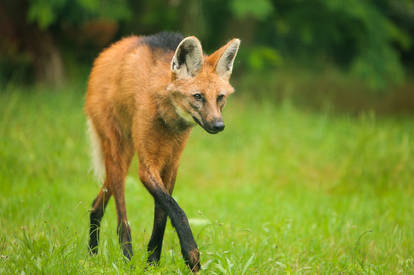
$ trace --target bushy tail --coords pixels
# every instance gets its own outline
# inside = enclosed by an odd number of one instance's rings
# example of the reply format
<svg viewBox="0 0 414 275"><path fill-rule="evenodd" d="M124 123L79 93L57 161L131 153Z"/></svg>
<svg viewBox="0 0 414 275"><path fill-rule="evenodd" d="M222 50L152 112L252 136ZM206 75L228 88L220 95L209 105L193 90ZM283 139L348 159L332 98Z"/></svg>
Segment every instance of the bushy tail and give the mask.
<svg viewBox="0 0 414 275"><path fill-rule="evenodd" d="M87 122L88 133L90 137L90 151L92 163L94 174L99 181L102 182L105 176L105 168L101 142L97 132L91 120L88 117Z"/></svg>

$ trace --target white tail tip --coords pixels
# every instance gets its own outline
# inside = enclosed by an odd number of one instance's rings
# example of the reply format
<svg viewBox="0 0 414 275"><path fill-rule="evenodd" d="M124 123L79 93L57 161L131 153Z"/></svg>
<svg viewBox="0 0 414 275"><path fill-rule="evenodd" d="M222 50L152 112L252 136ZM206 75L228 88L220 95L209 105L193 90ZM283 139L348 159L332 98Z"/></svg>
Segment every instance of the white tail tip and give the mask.
<svg viewBox="0 0 414 275"><path fill-rule="evenodd" d="M102 149L100 139L94 126L91 120L88 117L87 122L87 126L90 139L90 151L92 163L92 166L94 174L99 181L100 182L102 182L104 178L105 174L105 168Z"/></svg>

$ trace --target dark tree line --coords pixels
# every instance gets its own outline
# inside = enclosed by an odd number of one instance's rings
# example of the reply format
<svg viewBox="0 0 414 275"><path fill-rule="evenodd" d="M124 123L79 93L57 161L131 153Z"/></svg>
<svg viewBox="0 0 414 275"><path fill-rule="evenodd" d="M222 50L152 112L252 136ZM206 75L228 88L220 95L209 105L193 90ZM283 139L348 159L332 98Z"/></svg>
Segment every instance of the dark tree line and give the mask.
<svg viewBox="0 0 414 275"><path fill-rule="evenodd" d="M0 58L1 82L15 79L27 81L43 81L56 84L62 83L71 67L66 64L89 65L98 52L113 41L129 34L149 34L165 30L177 31L198 36L202 41L206 51L218 47L225 40L235 37L241 37L243 45L240 52L240 65L244 70L261 72L284 66L286 59L305 63L326 62L367 81L373 86L383 87L388 84L401 82L413 65L414 57L412 42L414 31L414 1L408 0L267 0L232 0L228 1L212 0L157 0L145 1L123 0L114 1L106 0L0 0Z"/></svg>

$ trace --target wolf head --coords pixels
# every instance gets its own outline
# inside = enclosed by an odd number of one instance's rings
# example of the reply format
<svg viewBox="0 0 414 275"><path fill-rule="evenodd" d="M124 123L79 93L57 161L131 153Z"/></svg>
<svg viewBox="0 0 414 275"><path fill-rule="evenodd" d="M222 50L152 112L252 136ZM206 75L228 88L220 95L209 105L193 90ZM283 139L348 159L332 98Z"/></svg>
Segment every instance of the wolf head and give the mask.
<svg viewBox="0 0 414 275"><path fill-rule="evenodd" d="M234 88L230 85L229 80L232 72L233 64L239 48L240 43L240 39L233 39L225 45L209 56L204 56L200 42L196 37L190 36L181 41L176 50L171 62L171 82L167 88L171 101L175 108L177 114L188 124L198 124L209 133L214 134L223 130L225 126L222 117L222 111L225 105L227 96L234 92Z"/></svg>

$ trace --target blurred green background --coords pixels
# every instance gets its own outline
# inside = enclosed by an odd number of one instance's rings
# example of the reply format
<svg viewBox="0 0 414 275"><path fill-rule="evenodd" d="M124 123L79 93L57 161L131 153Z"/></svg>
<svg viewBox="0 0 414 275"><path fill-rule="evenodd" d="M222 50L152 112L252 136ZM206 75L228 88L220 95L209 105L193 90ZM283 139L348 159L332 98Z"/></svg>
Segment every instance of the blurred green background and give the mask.
<svg viewBox="0 0 414 275"><path fill-rule="evenodd" d="M278 81L273 77L280 72L288 72L298 78L295 82L303 82L299 90L308 90L307 85L318 85L325 93L329 90L344 90L351 85L351 92L365 93L369 91L382 92L378 97L394 92L407 97L407 90L412 90L414 86L408 85L414 64L413 36L414 32L414 2L410 0L378 0L374 1L312 0L307 1L295 0L231 0L227 1L211 0L162 0L144 1L122 0L115 1L99 0L18 0L0 2L0 59L1 79L3 83L12 80L25 83L44 82L60 85L63 81L86 76L93 60L101 50L122 37L133 34L151 34L164 30L176 31L199 37L207 53L212 52L230 38L239 37L243 43L236 65L237 74L245 78L253 74L259 74L268 85L289 85L292 79ZM289 92L288 88L278 86L266 93L284 95ZM403 105L404 110L413 109ZM258 91L264 87L255 87Z"/></svg>
<svg viewBox="0 0 414 275"><path fill-rule="evenodd" d="M211 53L233 37L242 38L231 81L237 92L229 98L224 114L227 129L219 135L209 135L196 126L182 158L173 196L187 213L198 245L205 274L414 274L414 79L414 1L406 0L251 0L168 0L135 1L131 0L0 0L0 274L189 274L182 259L178 239L171 225L167 226L160 266L149 268L145 266L146 248L152 227L153 200L138 180L136 158L131 166L126 182L126 199L135 255L130 265L124 261L117 242L115 209L111 201L104 218L98 257L89 257L87 252L88 226L88 211L100 185L92 175L83 109L87 78L93 61L101 50L120 38L133 34L150 34L168 30L199 37L206 53Z"/></svg>

